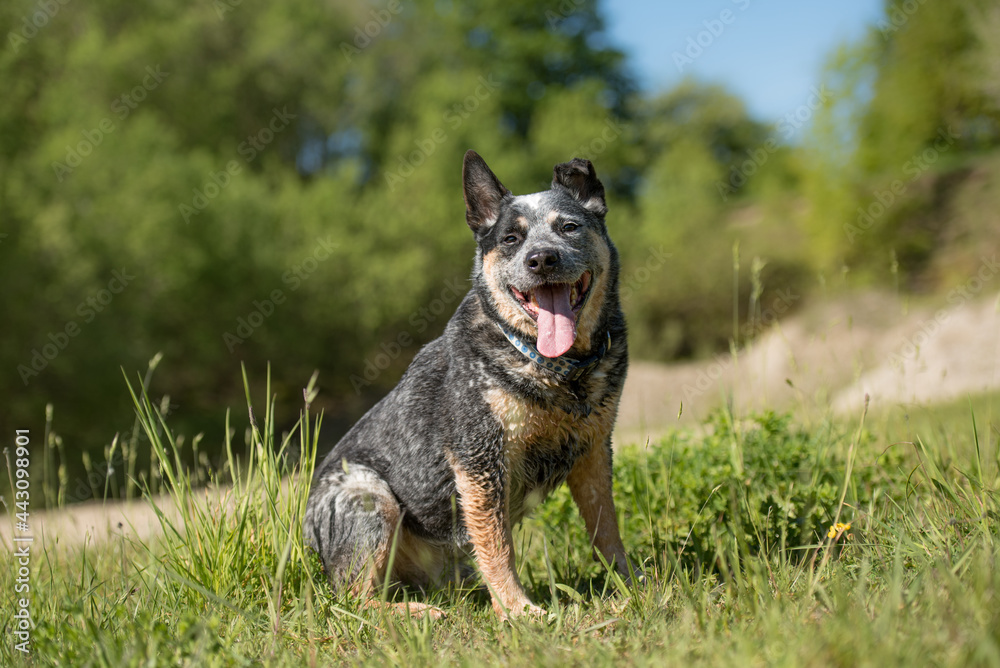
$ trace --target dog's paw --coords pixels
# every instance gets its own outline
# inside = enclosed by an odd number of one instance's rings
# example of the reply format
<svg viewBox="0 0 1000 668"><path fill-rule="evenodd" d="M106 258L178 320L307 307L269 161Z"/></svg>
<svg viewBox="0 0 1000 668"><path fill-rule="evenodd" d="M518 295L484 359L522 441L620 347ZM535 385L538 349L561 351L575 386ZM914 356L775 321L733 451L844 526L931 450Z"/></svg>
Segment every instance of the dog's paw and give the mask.
<svg viewBox="0 0 1000 668"><path fill-rule="evenodd" d="M445 619L448 615L445 611L438 607L427 604L410 602L408 605L408 614L417 619L426 617L435 620Z"/></svg>
<svg viewBox="0 0 1000 668"><path fill-rule="evenodd" d="M383 602L375 600L369 600L364 607L379 609L394 614L402 616L410 616L414 618L419 619L426 617L436 621L447 617L447 613L442 609L432 605L418 602Z"/></svg>
<svg viewBox="0 0 1000 668"><path fill-rule="evenodd" d="M518 616L522 619L527 620L533 623L550 623L554 621L556 617L555 613L549 612L539 606L533 604L529 604L522 609Z"/></svg>
<svg viewBox="0 0 1000 668"><path fill-rule="evenodd" d="M538 618L544 618L548 615L547 611L539 606L533 604L529 604L529 605L522 609L522 615L527 616Z"/></svg>
<svg viewBox="0 0 1000 668"><path fill-rule="evenodd" d="M506 611L498 606L494 606L501 620L508 621L515 618L526 618L540 620L545 619L549 616L546 610L526 600L511 605Z"/></svg>

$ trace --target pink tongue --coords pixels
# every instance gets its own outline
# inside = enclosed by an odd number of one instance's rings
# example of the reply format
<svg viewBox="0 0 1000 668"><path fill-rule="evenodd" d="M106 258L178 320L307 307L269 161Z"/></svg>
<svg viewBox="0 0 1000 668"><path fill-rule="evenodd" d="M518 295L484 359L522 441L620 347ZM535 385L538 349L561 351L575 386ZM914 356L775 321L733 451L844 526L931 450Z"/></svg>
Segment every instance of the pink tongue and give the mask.
<svg viewBox="0 0 1000 668"><path fill-rule="evenodd" d="M575 319L570 302L570 285L566 284L540 286L534 291L538 305L537 325L538 329L537 348L544 357L555 358L566 353L573 344L575 337Z"/></svg>

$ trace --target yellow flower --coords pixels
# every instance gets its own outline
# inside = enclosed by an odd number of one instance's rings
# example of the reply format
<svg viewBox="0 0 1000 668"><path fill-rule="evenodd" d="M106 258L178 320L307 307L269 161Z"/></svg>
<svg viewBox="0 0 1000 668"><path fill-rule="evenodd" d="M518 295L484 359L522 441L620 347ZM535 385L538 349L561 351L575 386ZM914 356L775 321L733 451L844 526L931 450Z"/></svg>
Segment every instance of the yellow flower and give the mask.
<svg viewBox="0 0 1000 668"><path fill-rule="evenodd" d="M851 527L851 523L837 523L830 527L828 531L827 538L833 538L840 533L847 532Z"/></svg>

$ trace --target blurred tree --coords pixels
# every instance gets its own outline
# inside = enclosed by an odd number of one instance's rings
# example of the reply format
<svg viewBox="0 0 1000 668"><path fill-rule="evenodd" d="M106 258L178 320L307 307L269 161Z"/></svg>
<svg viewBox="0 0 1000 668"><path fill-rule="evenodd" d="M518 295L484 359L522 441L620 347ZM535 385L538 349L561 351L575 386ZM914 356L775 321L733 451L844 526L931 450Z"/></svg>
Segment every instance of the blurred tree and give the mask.
<svg viewBox="0 0 1000 668"><path fill-rule="evenodd" d="M870 35L870 56L877 69L872 84L871 99L859 123L858 165L866 176L898 178L905 163L934 142L943 130L959 135L966 147L995 145L1000 136L998 109L983 93L977 60L979 49L975 29L975 15L990 5L996 6L995 0L955 3L930 2L905 4L885 0L886 17Z"/></svg>
<svg viewBox="0 0 1000 668"><path fill-rule="evenodd" d="M857 162L859 136L858 127L870 104L872 84L876 71L872 38L867 38L855 44L840 46L830 57L823 71L823 87L827 94L804 137L801 148L802 160L798 163L802 192L807 206L800 219L808 239L809 263L822 273L838 270L845 264L847 252L857 235L845 235L845 228L857 224L856 208L860 205L857 189L862 177Z"/></svg>
<svg viewBox="0 0 1000 668"><path fill-rule="evenodd" d="M155 390L172 397L184 432L209 431L205 443L220 442L219 419L226 405L240 405L239 361L258 374L273 360L275 389L291 417L312 369L321 369L322 407L336 418L351 419L394 383L418 347L438 334L467 287L474 242L464 222L460 176L462 152L475 147L515 193L546 189L553 164L578 156L593 159L611 198L610 227L624 259L623 285L635 352L664 359L723 351L733 336L733 302L741 319L762 302L748 291L753 256L763 257L761 280L777 289L798 285L807 271L827 272L843 264L886 263L893 251L907 271L933 252L951 181L963 177L953 166L997 144L996 0L957 4L923 3L900 15L887 3L889 26L837 55L827 73L830 95L802 146L787 145L784 131L750 119L740 100L719 87L688 81L650 100L638 95L619 50L609 46L596 0L472 0L305 1L221 0L185 5L159 0L140 6L116 0L60 4L13 0L0 5L5 47L0 54L0 242L0 312L10 335L0 338L0 389L7 398L5 417L19 424L39 424L50 400L70 452L99 449L133 422L118 368L131 372L163 350ZM955 149L933 166L873 229L850 241L843 231L912 158L933 146L942 127L955 129ZM744 258L734 296L732 246L738 241ZM981 208L979 194L962 200L967 209Z"/></svg>
<svg viewBox="0 0 1000 668"><path fill-rule="evenodd" d="M239 361L260 373L267 361L275 361L275 388L293 407L312 369L320 368L326 409L351 417L395 381L416 349L440 331L468 285L473 240L464 222L460 177L462 152L476 147L517 191L542 189L551 177L551 162L571 158L550 141L541 165L530 143L539 108L548 120L590 108L594 119L619 118L633 89L620 52L605 45L594 0L540 6L529 2L399 2L217 0L192 6L160 1L140 8L120 0L59 4L41 15L36 1L16 0L0 6L0 23L9 42L0 53L0 76L8 90L0 101L0 275L0 310L12 335L0 341L0 386L10 398L5 415L19 424L38 423L51 400L70 451L99 449L132 423L119 368L142 369L155 352L166 352L155 383L189 421L185 430L217 429L224 406L240 404ZM618 151L602 162L602 171L619 172ZM564 152L590 138L563 134Z"/></svg>
<svg viewBox="0 0 1000 668"><path fill-rule="evenodd" d="M647 274L636 268L626 274L625 281L633 323L630 328L637 353L642 356L660 358L701 356L726 349L733 334L733 300L747 296L747 270L744 266L739 295L733 295L733 244L750 234L731 225L735 207L745 206L748 189L778 173L782 179L787 171L786 149L781 146L776 130L750 118L741 100L718 87L689 81L645 104L640 115L644 169L637 202L637 229L621 241L627 267L657 265L655 258L665 254L670 257Z"/></svg>
<svg viewBox="0 0 1000 668"><path fill-rule="evenodd" d="M973 7L970 11L970 18L976 38L973 72L980 91L988 100L993 111L1000 109L1000 40L995 39L1000 32L1000 2L985 2Z"/></svg>
<svg viewBox="0 0 1000 668"><path fill-rule="evenodd" d="M850 266L873 280L883 280L897 270L910 285L917 285L953 217L947 213L948 202L968 173L964 166L976 155L994 149L1000 141L1000 107L991 92L995 67L994 34L987 28L1000 3L995 0L976 0L964 3L885 3L885 15L861 42L841 48L832 58L824 76L832 95L812 126L803 163L803 184L809 206L805 219L815 264L822 272Z"/></svg>

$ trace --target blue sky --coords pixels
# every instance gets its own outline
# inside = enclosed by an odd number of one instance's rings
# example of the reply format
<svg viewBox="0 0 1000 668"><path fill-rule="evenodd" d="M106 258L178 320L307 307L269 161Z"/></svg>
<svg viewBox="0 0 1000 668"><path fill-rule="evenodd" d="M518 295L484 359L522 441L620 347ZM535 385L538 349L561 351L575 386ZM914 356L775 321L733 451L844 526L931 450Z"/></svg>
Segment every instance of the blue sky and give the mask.
<svg viewBox="0 0 1000 668"><path fill-rule="evenodd" d="M670 88L688 75L722 84L744 99L751 114L764 122L774 122L806 102L812 86L817 86L825 59L842 42L859 38L882 17L882 0L837 0L830 2L809 0L602 0L602 9L613 44L629 55L629 64L646 91L654 92ZM693 61L676 64L674 53L685 55L689 38L706 46L692 47Z"/></svg>

